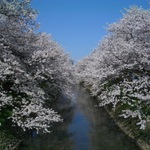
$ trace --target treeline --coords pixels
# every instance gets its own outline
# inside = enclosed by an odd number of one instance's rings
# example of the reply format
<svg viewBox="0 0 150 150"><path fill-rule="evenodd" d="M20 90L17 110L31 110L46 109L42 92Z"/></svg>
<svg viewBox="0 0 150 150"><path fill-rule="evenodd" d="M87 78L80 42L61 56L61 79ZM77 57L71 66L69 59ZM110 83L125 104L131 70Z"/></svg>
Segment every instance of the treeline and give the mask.
<svg viewBox="0 0 150 150"><path fill-rule="evenodd" d="M61 94L71 96L71 94L69 90L71 85L73 84L72 65L72 61L67 54L64 53L64 51L59 44L56 43L50 36L45 33L38 33L37 31L38 25L36 21L37 12L30 7L30 0L1 0L0 3L0 71L0 124L3 125L8 121L15 125L20 127L24 130L34 129L38 132L40 130L47 132L49 127L52 122L62 121L60 116L52 109L47 107L47 103L50 107L53 101L57 99Z"/></svg>
<svg viewBox="0 0 150 150"><path fill-rule="evenodd" d="M126 11L121 19L114 23L109 25L108 29L108 34L102 41L99 45L91 54L80 61L75 65L76 74L78 81L83 83L85 87L90 89L91 95L97 97L99 101L99 106L106 106L114 112L118 117L122 117L125 119L131 119L130 123L133 124L134 123L139 129L144 130L150 128L150 10L147 10L134 6L129 9L126 9ZM149 136L147 133L147 137ZM146 140L149 141L149 139Z"/></svg>

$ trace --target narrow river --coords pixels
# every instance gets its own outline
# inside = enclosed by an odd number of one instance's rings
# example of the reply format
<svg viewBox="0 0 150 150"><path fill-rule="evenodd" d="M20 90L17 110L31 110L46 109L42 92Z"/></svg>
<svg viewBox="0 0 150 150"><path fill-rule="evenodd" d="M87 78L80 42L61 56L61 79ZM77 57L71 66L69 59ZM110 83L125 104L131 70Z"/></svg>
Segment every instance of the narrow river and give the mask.
<svg viewBox="0 0 150 150"><path fill-rule="evenodd" d="M77 87L75 91L76 91L75 97L71 103L67 100L60 100L59 104L57 105L57 109L64 119L63 123L59 123L55 124L51 127L53 133L47 134L41 134L37 135L33 134L32 137L25 141L22 146L21 150L140 150L133 141L126 136L115 124L112 119L111 119L103 108L96 107L96 102L92 99L87 91L80 87Z"/></svg>

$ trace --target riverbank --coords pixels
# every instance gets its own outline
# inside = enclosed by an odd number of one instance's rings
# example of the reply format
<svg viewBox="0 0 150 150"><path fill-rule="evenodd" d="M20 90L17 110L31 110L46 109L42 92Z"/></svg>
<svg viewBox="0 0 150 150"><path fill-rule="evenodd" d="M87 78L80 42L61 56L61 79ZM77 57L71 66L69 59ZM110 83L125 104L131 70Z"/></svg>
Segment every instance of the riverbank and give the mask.
<svg viewBox="0 0 150 150"><path fill-rule="evenodd" d="M112 110L110 106L105 106L104 108L112 119L113 119L117 126L128 136L135 141L138 146L143 150L150 150L150 128L144 130L140 130L135 124L135 122L136 120L132 118L127 119L121 118L123 117L118 117L117 113L116 113ZM81 86L85 88L90 92L88 93L91 93L90 88L84 87L83 83L81 83ZM96 97L95 98L98 102L98 98Z"/></svg>
<svg viewBox="0 0 150 150"><path fill-rule="evenodd" d="M113 117L113 119L118 127L127 135L132 139L135 140L135 141L139 147L143 150L150 150L150 143L148 143L145 139L144 141L144 137L141 137L143 136L139 134L141 133L142 135L142 131L138 131L138 130L135 126L134 124L129 125L131 124L129 124L130 122L131 121L127 120L117 117L113 111L112 111L107 107L105 107L105 109L110 116L112 119ZM148 136L149 134L148 130L147 132L148 132L147 135ZM132 127L130 126L132 125Z"/></svg>

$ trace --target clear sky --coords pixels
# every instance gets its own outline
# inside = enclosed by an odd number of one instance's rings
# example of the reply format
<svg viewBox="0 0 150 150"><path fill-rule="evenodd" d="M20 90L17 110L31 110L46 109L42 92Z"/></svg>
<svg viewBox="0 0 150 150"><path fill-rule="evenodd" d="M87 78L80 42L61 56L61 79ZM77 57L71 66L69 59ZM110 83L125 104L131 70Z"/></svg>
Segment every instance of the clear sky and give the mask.
<svg viewBox="0 0 150 150"><path fill-rule="evenodd" d="M32 7L36 9L39 14L37 20L41 25L39 29L40 32L45 32L52 35L52 38L60 44L71 57L75 60L79 60L86 56L95 48L96 48L101 39L107 34L106 28L108 23L112 23L118 20L122 15L121 11L124 11L124 8L128 8L135 4L144 8L150 8L150 5L148 4L148 0L32 0Z"/></svg>

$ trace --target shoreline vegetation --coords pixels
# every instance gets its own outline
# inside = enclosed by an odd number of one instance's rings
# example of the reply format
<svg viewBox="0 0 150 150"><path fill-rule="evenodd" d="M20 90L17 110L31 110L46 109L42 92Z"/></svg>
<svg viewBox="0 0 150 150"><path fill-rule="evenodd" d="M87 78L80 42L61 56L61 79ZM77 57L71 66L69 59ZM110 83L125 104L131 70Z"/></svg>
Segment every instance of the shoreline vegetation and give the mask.
<svg viewBox="0 0 150 150"><path fill-rule="evenodd" d="M150 140L149 142L144 140L143 138L145 137L140 137L141 131L137 129L135 125L132 123L133 126L131 128L131 123L132 121L129 117L129 120L125 120L122 118L117 116L114 111L111 110L111 106L103 106L103 107L109 115L114 121L116 125L120 128L120 130L124 132L124 134L125 134L130 138L135 141L136 144L143 150L150 150ZM81 86L87 90L88 90L89 93L91 93L91 91L89 87L85 87L83 83L84 82L80 83ZM98 102L99 102L98 98L94 96L94 99ZM149 137L150 129L148 133L147 132L147 137Z"/></svg>
<svg viewBox="0 0 150 150"><path fill-rule="evenodd" d="M136 142L139 147L143 150L150 150L150 143L146 142L145 140L138 136L133 134L134 128L131 128L129 123L128 123L124 120L120 121L120 118L115 117L114 113L109 109L106 107L104 107L107 112L110 116L115 122L118 127L128 136ZM149 136L149 132L148 135L146 136Z"/></svg>

